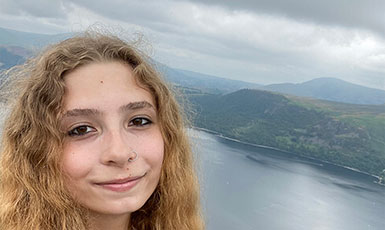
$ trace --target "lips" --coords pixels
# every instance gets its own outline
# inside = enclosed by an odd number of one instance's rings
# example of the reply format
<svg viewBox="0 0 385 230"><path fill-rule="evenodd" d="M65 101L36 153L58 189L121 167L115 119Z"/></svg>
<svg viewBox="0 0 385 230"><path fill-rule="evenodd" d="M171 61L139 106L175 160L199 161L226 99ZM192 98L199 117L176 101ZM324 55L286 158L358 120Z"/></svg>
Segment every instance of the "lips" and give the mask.
<svg viewBox="0 0 385 230"><path fill-rule="evenodd" d="M136 184L140 182L140 180L147 174L143 174L145 175L133 177L129 177L121 179L112 180L99 183L96 183L96 185L102 187L103 189L110 190L116 192L123 192L131 190Z"/></svg>

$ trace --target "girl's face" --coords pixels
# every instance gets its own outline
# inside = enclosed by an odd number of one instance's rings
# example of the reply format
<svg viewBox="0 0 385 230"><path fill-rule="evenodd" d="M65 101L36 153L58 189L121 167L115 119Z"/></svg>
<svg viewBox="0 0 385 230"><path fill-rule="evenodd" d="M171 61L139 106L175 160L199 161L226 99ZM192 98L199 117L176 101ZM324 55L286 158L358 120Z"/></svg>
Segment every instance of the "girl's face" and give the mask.
<svg viewBox="0 0 385 230"><path fill-rule="evenodd" d="M67 176L66 185L73 196L79 203L94 213L102 215L128 215L142 207L154 191L159 181L164 152L164 144L152 95L135 83L131 67L119 62L98 62L79 67L65 76L66 91L64 97L64 112L61 126L66 135L62 160L62 168ZM138 154L135 161L128 161L133 158Z"/></svg>

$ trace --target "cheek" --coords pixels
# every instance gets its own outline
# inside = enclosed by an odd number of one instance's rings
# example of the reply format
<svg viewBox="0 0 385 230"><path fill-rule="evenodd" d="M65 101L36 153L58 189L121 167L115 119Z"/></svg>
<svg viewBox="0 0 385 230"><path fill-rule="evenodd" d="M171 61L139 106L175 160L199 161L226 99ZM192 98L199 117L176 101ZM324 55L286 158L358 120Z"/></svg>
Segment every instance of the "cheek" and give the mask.
<svg viewBox="0 0 385 230"><path fill-rule="evenodd" d="M152 141L149 143L143 143L140 145L144 147L142 148L141 152L145 155L143 156L148 164L149 164L153 171L160 173L161 168L162 166L164 155L164 144L163 139L160 133L158 134L157 134L156 138L151 138Z"/></svg>
<svg viewBox="0 0 385 230"><path fill-rule="evenodd" d="M72 179L79 179L84 177L88 174L91 169L91 164L92 160L89 158L89 154L88 154L80 149L72 145L65 145L64 148L61 164L63 172L67 175Z"/></svg>
<svg viewBox="0 0 385 230"><path fill-rule="evenodd" d="M162 167L164 155L164 152L163 145L161 151L158 151L158 152L151 155L150 158L151 163L153 168L157 170L159 173Z"/></svg>

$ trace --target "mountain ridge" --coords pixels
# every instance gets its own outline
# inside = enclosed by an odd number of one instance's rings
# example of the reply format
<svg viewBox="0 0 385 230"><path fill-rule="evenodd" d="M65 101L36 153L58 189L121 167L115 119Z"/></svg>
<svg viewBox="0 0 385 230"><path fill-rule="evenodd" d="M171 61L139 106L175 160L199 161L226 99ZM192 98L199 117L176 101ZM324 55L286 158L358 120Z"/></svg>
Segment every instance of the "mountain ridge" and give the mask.
<svg viewBox="0 0 385 230"><path fill-rule="evenodd" d="M290 83L274 84L264 86L254 83L236 80L185 70L173 68L169 67L154 60L154 66L164 75L166 79L170 81L175 85L188 88L198 88L204 92L216 94L224 94L236 91L243 88L260 89L278 92L285 94L342 102L356 104L385 104L385 91L366 87L358 85L334 78L318 78L305 82L297 84ZM30 33L7 29L0 28L0 45L9 47L14 46L19 46L32 50L37 49L50 43L65 39L73 35L69 33L52 35ZM14 51L12 51L8 48L6 56L15 59L12 55L24 56ZM3 59L1 69L8 68L12 65ZM19 62L13 59L13 63L17 64Z"/></svg>
<svg viewBox="0 0 385 230"><path fill-rule="evenodd" d="M172 68L166 65L158 63L157 66L161 73L165 75L166 79L174 84L184 87L193 88L198 88L203 91L208 93L219 94L225 94L231 92L236 91L243 88L256 88L261 87L261 85L253 83L238 80L234 80L216 76L205 74L187 70Z"/></svg>
<svg viewBox="0 0 385 230"><path fill-rule="evenodd" d="M273 84L261 87L261 89L304 97L310 97L314 98L347 103L358 104L385 104L385 90L376 89L355 84L336 78L316 78L309 81L304 82L295 84L293 83L289 83Z"/></svg>
<svg viewBox="0 0 385 230"><path fill-rule="evenodd" d="M45 46L50 43L56 42L70 37L73 34L69 33L55 34L51 35L47 34L42 34L26 32L19 31L0 27L0 44L2 45L13 46L19 46L31 49L34 48L40 48Z"/></svg>

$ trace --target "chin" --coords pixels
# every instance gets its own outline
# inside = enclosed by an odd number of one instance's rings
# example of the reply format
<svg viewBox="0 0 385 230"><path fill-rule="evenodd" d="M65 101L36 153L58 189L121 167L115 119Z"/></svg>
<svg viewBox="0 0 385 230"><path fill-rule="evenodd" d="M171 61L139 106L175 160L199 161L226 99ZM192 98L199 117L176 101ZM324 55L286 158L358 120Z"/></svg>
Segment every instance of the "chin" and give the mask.
<svg viewBox="0 0 385 230"><path fill-rule="evenodd" d="M114 201L104 205L98 207L94 207L90 209L94 212L106 215L120 215L129 214L138 210L144 205L147 199L137 199L131 198L130 200Z"/></svg>

